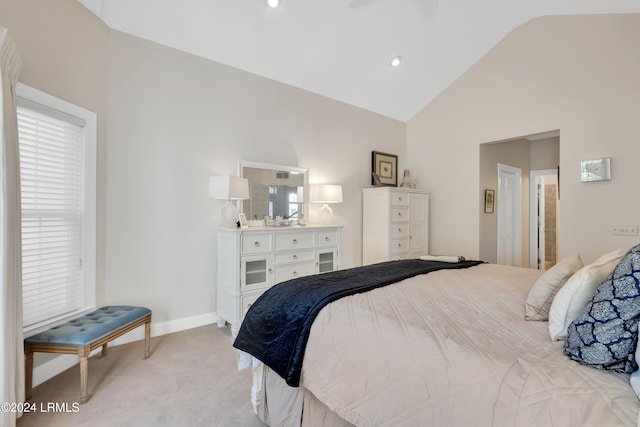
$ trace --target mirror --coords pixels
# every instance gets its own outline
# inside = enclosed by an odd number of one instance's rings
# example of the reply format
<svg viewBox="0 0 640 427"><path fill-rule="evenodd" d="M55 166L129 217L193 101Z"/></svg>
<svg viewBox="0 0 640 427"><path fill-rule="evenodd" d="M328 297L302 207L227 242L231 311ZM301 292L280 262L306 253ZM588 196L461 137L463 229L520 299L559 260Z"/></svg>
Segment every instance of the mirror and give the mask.
<svg viewBox="0 0 640 427"><path fill-rule="evenodd" d="M278 218L285 220L298 221L304 221L308 211L309 194L308 175L308 169L298 167L240 160L238 175L249 180L249 187L250 199L241 201L240 206L240 212L243 212L248 220L262 220L266 215L274 220Z"/></svg>

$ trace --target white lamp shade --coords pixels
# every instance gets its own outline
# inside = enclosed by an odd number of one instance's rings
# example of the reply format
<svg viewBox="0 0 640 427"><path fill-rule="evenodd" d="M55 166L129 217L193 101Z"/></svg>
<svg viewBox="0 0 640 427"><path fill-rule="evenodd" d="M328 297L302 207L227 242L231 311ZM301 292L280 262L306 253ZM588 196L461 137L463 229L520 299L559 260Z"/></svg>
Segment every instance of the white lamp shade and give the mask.
<svg viewBox="0 0 640 427"><path fill-rule="evenodd" d="M339 203L343 202L342 187L341 185L330 185L325 184L321 185L317 185L311 186L310 200L315 203Z"/></svg>
<svg viewBox="0 0 640 427"><path fill-rule="evenodd" d="M240 200L249 199L249 182L246 178L242 178L235 176L211 176L209 179L209 197L217 199L228 200Z"/></svg>

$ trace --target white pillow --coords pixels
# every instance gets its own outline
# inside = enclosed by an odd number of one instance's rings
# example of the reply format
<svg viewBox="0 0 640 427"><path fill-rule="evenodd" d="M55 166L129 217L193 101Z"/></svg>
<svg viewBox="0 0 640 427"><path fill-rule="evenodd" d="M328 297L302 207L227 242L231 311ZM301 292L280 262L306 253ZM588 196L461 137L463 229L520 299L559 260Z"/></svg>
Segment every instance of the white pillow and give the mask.
<svg viewBox="0 0 640 427"><path fill-rule="evenodd" d="M612 251L605 254L596 259L591 265L600 266L615 260L618 261L624 256L624 254L621 249L617 249L617 250Z"/></svg>
<svg viewBox="0 0 640 427"><path fill-rule="evenodd" d="M630 376L630 383L636 395L640 400L640 369L634 371ZM635 356L636 363L640 365L640 345L637 345ZM639 325L640 328L640 322Z"/></svg>
<svg viewBox="0 0 640 427"><path fill-rule="evenodd" d="M623 255L619 249L608 253L600 257L593 263L583 267L570 277L565 284L557 293L551 305L549 316L549 332L552 340L562 340L566 338L567 334L567 328L572 321L580 315L597 288L617 265Z"/></svg>
<svg viewBox="0 0 640 427"><path fill-rule="evenodd" d="M545 272L542 276L540 276L531 289L526 300L525 315L525 320L536 320L541 321L548 320L550 308L555 296L558 291L574 273L583 267L583 262L579 255L573 255L564 259Z"/></svg>

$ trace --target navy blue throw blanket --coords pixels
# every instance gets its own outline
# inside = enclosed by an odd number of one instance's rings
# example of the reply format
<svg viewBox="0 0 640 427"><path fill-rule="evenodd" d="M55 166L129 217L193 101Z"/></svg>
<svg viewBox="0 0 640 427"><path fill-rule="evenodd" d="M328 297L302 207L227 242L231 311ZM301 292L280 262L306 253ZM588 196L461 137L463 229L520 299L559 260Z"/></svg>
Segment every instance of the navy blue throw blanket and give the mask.
<svg viewBox="0 0 640 427"><path fill-rule="evenodd" d="M303 358L311 327L316 316L325 305L343 297L372 290L418 275L442 269L455 269L466 268L480 264L483 261L463 261L455 263L410 259L408 260L390 261L371 265L302 277L280 283L267 290L248 310L233 346L256 357L285 379L288 385L295 387L299 386Z"/></svg>

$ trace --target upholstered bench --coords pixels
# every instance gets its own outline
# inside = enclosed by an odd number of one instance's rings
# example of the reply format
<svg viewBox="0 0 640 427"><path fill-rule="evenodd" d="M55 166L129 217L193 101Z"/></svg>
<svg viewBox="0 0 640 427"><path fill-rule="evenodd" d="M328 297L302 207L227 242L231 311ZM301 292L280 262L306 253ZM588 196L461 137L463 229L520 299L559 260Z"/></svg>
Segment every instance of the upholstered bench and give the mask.
<svg viewBox="0 0 640 427"><path fill-rule="evenodd" d="M26 398L30 400L32 391L33 357L34 352L58 353L63 354L78 354L80 361L81 403L87 402L88 398L87 382L88 378L88 358L91 351L102 346L102 357L107 355L107 343L124 334L140 326L145 325L145 359L150 356L150 332L151 312L148 308L128 306L105 306L93 312L27 338L24 342L25 358L25 376Z"/></svg>

